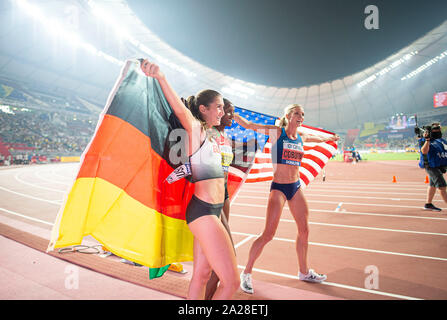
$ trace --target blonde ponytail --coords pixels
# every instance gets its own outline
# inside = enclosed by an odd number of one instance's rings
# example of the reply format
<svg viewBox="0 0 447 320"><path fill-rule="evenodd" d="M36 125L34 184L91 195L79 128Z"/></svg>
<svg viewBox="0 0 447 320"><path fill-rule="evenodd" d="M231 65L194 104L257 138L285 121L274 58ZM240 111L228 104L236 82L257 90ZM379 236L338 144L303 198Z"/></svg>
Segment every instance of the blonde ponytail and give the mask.
<svg viewBox="0 0 447 320"><path fill-rule="evenodd" d="M279 127L284 128L282 127L286 127L286 126L288 122L288 121L286 117L287 116L284 116L280 118Z"/></svg>

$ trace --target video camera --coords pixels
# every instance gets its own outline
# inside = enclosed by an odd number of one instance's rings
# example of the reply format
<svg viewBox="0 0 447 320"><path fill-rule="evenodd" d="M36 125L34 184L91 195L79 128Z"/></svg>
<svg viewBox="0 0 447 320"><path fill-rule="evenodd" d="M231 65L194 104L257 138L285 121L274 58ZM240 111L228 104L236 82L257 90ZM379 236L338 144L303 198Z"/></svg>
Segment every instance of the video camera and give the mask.
<svg viewBox="0 0 447 320"><path fill-rule="evenodd" d="M432 127L430 126L422 126L421 128L416 126L414 129L415 133L418 137L419 138L423 138L425 134L425 132L428 132L430 137L431 137L431 133Z"/></svg>
<svg viewBox="0 0 447 320"><path fill-rule="evenodd" d="M430 139L433 139L432 130L435 129L435 130L440 128L440 126L422 126L420 129L417 125L414 130L416 135L419 137L417 138L423 138L425 134L425 132L428 132L428 135Z"/></svg>
<svg viewBox="0 0 447 320"><path fill-rule="evenodd" d="M432 131L433 129L438 130L436 129L440 129L440 125L437 123L433 123L433 126L431 125L424 126L420 127L418 127L417 120L417 116L415 113L415 119L416 125L414 129L415 133L418 137L419 138L423 138L426 132L428 132L428 135L431 140L433 138Z"/></svg>

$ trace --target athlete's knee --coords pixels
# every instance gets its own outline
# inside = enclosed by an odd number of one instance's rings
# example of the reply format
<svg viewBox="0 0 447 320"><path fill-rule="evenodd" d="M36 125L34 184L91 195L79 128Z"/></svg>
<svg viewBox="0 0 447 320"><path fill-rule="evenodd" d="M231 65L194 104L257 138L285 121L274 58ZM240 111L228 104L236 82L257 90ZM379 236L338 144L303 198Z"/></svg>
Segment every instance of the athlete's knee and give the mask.
<svg viewBox="0 0 447 320"><path fill-rule="evenodd" d="M220 280L220 285L231 291L235 291L239 288L240 284L240 279L237 273L233 273L225 275Z"/></svg>
<svg viewBox="0 0 447 320"><path fill-rule="evenodd" d="M309 235L309 228L307 222L306 224L299 227L298 238L301 239L307 239Z"/></svg>
<svg viewBox="0 0 447 320"><path fill-rule="evenodd" d="M264 245L273 240L274 236L274 232L265 232L258 238L262 243Z"/></svg>
<svg viewBox="0 0 447 320"><path fill-rule="evenodd" d="M212 270L212 269L207 267L203 267L194 272L194 276L197 280L198 281L203 284L208 282L211 276Z"/></svg>

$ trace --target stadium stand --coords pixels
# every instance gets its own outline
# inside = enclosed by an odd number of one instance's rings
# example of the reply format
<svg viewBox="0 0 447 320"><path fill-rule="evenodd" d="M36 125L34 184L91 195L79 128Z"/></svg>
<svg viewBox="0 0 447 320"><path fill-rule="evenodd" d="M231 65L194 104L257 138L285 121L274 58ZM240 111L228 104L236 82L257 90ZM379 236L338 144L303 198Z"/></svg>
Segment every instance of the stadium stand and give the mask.
<svg viewBox="0 0 447 320"><path fill-rule="evenodd" d="M39 91L35 88L31 89L23 86L15 86L10 82L2 81L0 96L0 165L9 164L20 164L34 162L56 161L62 157L79 157L87 145L94 131L100 109L99 107L85 100L78 99L70 94L64 97L46 92Z"/></svg>

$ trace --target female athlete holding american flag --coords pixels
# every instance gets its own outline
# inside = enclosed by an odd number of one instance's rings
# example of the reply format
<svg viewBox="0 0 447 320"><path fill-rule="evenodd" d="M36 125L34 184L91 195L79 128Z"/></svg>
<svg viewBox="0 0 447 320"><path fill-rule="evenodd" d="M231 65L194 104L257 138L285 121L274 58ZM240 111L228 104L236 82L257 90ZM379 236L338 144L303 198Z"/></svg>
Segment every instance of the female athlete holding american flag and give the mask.
<svg viewBox="0 0 447 320"><path fill-rule="evenodd" d="M236 114L234 118L240 125L246 128L264 133L268 131L272 145L273 178L268 201L265 227L263 233L255 240L250 249L248 262L241 274L241 289L249 294L254 292L252 283L251 274L254 263L261 253L265 245L272 240L278 226L280 218L285 203L287 200L290 211L296 222L298 229L298 235L296 244L299 266L299 279L304 281L319 282L326 280L326 275L319 274L308 268L307 261L308 239L308 207L307 202L301 189L299 167L304 154L303 142L323 142L340 140L337 135L326 137L309 134L300 129L304 119L304 109L299 105L293 104L286 107L284 114L280 121L279 126L273 125L265 125L253 123Z"/></svg>

